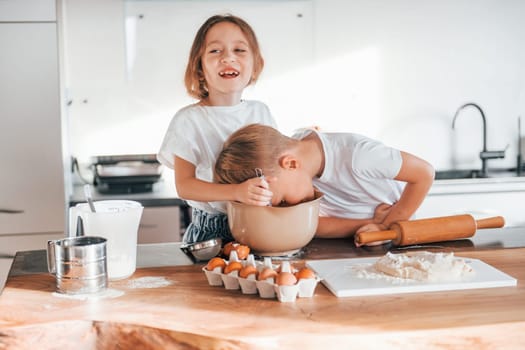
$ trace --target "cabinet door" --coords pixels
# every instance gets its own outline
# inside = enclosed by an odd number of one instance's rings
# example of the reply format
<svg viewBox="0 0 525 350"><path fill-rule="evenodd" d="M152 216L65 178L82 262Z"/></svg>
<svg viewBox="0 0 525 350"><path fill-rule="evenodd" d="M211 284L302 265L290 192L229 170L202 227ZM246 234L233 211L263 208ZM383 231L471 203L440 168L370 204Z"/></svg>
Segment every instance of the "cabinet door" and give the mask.
<svg viewBox="0 0 525 350"><path fill-rule="evenodd" d="M473 193L453 194L429 195L418 210L416 214L416 218L422 218L443 216L465 214L470 214L476 219L481 219L494 216L503 216L505 219L505 226L508 227L525 225L525 219L521 205L525 200L525 192L521 191L513 192L491 192Z"/></svg>
<svg viewBox="0 0 525 350"><path fill-rule="evenodd" d="M56 21L56 0L0 0L0 22L41 21Z"/></svg>
<svg viewBox="0 0 525 350"><path fill-rule="evenodd" d="M50 232L63 231L65 220L65 202L59 88L59 77L56 23L0 23L0 222L0 234L13 233Z"/></svg>
<svg viewBox="0 0 525 350"><path fill-rule="evenodd" d="M181 224L180 217L180 207L176 206L167 206L165 207L145 207L143 213L140 224L138 235L138 243L152 243L179 242L181 239L181 232L180 228Z"/></svg>

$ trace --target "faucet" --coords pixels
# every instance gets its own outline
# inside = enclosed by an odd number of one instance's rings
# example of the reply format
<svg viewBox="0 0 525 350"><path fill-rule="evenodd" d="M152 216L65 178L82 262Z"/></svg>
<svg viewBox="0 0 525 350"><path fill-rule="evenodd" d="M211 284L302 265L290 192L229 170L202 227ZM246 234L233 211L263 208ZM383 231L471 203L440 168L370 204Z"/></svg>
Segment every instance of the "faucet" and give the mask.
<svg viewBox="0 0 525 350"><path fill-rule="evenodd" d="M465 108L470 106L476 108L480 113L482 119L483 127L483 148L479 155L482 162L481 177L487 177L487 160L490 159L504 158L506 149L501 151L487 151L487 130L485 114L484 113L480 106L474 103L466 103L457 109L454 116L452 124L452 129L454 129L456 119L461 111Z"/></svg>

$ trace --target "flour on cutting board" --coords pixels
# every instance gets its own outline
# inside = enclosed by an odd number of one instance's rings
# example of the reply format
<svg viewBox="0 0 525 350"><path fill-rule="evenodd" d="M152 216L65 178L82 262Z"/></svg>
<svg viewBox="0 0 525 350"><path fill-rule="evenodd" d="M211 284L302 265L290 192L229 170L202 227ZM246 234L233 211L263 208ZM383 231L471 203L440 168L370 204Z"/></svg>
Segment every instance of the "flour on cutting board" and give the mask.
<svg viewBox="0 0 525 350"><path fill-rule="evenodd" d="M424 263L403 255L399 256L380 258L376 257L370 258L338 259L317 260L307 261L307 266L314 270L328 289L339 297L377 295L454 290L516 286L518 281L510 276L478 259L462 258L445 255L436 258L435 256ZM452 265L457 269L456 273L447 277L443 276ZM401 265L397 266L389 259L393 259ZM438 269L432 272L432 266ZM435 275L429 277L429 271ZM433 266L437 261L437 267Z"/></svg>
<svg viewBox="0 0 525 350"><path fill-rule="evenodd" d="M424 251L402 254L393 254L389 252L374 263L375 264L354 267L358 277L373 279L382 278L397 283L411 280L433 282L444 282L468 280L474 276L475 272L465 259L455 257L453 253L445 253L441 252L435 253Z"/></svg>

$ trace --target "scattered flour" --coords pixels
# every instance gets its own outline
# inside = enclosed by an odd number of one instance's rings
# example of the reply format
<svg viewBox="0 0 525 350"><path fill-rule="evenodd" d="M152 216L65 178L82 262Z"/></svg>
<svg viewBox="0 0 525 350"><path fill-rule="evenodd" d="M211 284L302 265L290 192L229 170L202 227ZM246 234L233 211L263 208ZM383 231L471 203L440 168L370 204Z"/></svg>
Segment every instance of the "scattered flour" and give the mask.
<svg viewBox="0 0 525 350"><path fill-rule="evenodd" d="M168 286L172 284L172 281L169 280L164 277L142 277L140 278L132 279L127 282L127 287L130 288L157 288L164 287Z"/></svg>
<svg viewBox="0 0 525 350"><path fill-rule="evenodd" d="M460 258L454 257L454 253L435 253L423 251L423 252L408 253L402 254L393 254L389 252L371 265L365 266L356 266L355 270L358 277L370 279L384 279L398 283L402 281L444 282L457 281L461 281L472 275L474 271L466 261Z"/></svg>
<svg viewBox="0 0 525 350"><path fill-rule="evenodd" d="M58 297L69 299L86 301L87 300L97 300L107 298L115 298L124 295L124 292L119 290L113 289L105 289L105 290L97 293L77 294L67 294L55 292L54 291L53 296Z"/></svg>
<svg viewBox="0 0 525 350"><path fill-rule="evenodd" d="M373 280L381 280L390 282L393 284L407 284L414 283L414 280L405 279L397 277L390 276L376 269L373 264L361 264L359 265L354 265L349 267L357 274L355 275L359 278Z"/></svg>

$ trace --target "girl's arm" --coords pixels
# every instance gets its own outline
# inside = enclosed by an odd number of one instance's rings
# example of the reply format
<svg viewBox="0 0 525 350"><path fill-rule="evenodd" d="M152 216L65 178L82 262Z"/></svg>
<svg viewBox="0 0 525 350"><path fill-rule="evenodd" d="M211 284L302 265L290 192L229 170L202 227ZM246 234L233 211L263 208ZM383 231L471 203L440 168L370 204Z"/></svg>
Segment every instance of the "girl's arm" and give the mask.
<svg viewBox="0 0 525 350"><path fill-rule="evenodd" d="M406 185L399 199L391 208L388 214L382 222L382 226L386 229L393 223L397 221L406 220L410 219L419 207L425 198L434 180L435 170L428 162L408 153L401 152L402 158L402 166L398 174L394 179L406 182ZM377 228L371 225L367 225L358 229L358 232L377 230Z"/></svg>
<svg viewBox="0 0 525 350"><path fill-rule="evenodd" d="M267 182L263 179L255 177L240 184L221 184L213 183L197 179L195 175L195 166L191 163L181 158L175 156L174 165L175 179L175 183L178 195L183 199L206 202L217 201L229 201L229 200L242 202L247 204L264 206L268 204L272 196L272 192L269 190Z"/></svg>

